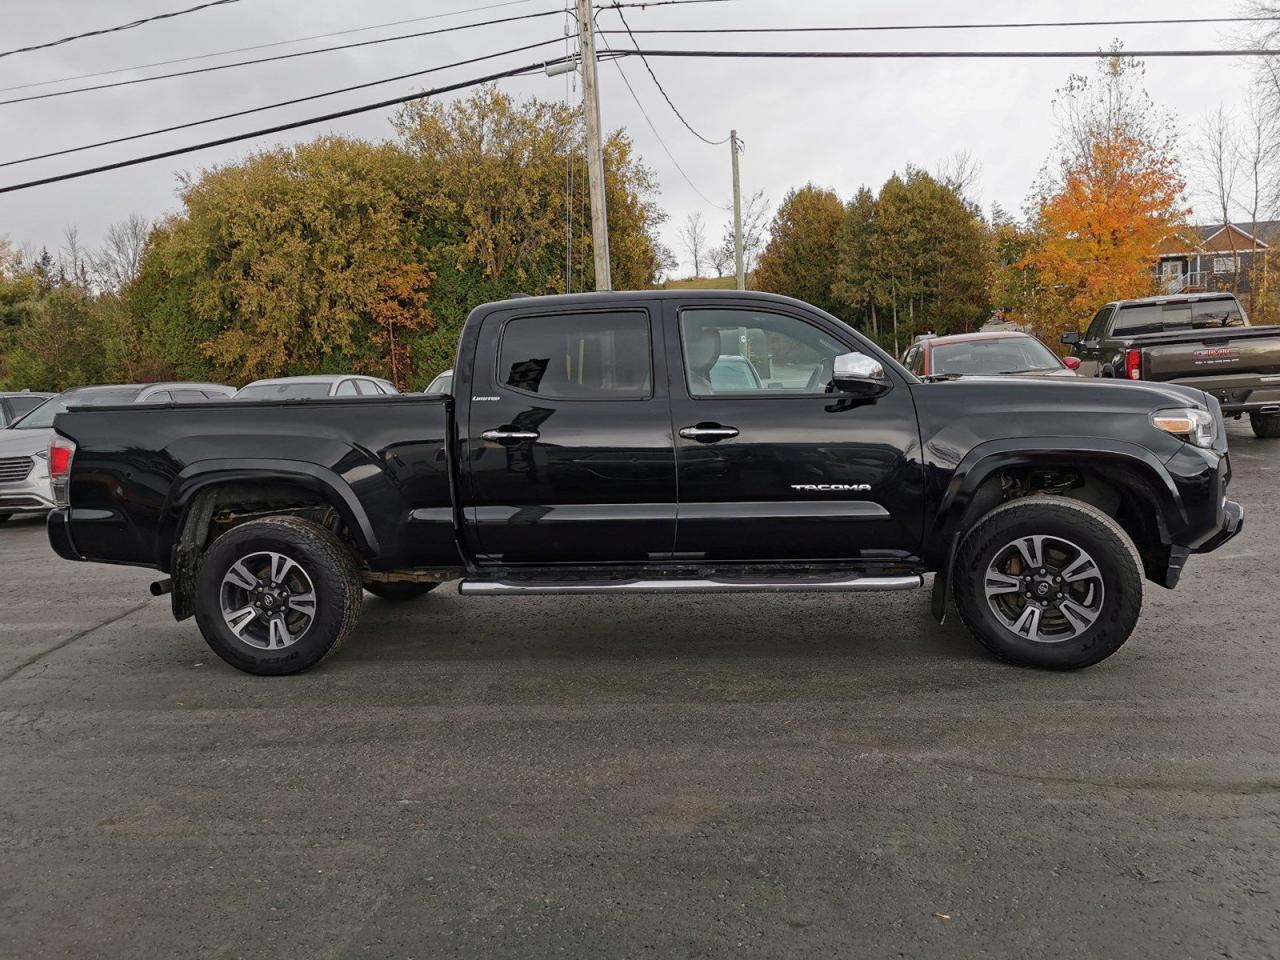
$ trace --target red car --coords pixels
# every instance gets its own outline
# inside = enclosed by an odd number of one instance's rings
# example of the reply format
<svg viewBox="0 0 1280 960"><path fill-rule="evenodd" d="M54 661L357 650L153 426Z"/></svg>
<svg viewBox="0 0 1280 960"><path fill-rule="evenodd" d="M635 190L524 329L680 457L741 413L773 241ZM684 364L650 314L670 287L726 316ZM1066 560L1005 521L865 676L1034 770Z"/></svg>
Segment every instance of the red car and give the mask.
<svg viewBox="0 0 1280 960"><path fill-rule="evenodd" d="M908 348L902 358L902 363L917 376L952 374L985 376L1001 375L1074 377L1080 361L1074 357L1060 358L1038 339L1028 334L1014 331L994 331L922 338Z"/></svg>

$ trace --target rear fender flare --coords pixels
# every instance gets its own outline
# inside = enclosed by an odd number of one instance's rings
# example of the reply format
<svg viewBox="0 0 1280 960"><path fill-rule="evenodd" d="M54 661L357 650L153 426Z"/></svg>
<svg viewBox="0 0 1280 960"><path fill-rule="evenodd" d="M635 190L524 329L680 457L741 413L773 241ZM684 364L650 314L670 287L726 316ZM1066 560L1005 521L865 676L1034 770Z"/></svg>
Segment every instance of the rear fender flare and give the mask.
<svg viewBox="0 0 1280 960"><path fill-rule="evenodd" d="M165 569L169 567L171 550L198 495L217 484L267 482L297 486L320 495L338 512L362 556L368 558L378 555L379 543L366 512L348 483L332 470L300 461L255 458L251 459L223 459L199 461L190 464L175 477L163 511L157 546L158 552L157 562Z"/></svg>

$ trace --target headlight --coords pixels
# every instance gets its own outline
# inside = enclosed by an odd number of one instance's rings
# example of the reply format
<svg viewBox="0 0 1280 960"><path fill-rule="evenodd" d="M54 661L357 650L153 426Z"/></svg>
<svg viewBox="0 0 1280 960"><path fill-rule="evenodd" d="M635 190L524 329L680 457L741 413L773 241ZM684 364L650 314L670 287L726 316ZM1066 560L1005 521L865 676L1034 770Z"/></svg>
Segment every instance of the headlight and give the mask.
<svg viewBox="0 0 1280 960"><path fill-rule="evenodd" d="M1216 421L1212 414L1199 408L1176 408L1157 411L1150 415L1151 423L1158 429L1175 435L1186 441L1203 448L1211 448L1216 438Z"/></svg>

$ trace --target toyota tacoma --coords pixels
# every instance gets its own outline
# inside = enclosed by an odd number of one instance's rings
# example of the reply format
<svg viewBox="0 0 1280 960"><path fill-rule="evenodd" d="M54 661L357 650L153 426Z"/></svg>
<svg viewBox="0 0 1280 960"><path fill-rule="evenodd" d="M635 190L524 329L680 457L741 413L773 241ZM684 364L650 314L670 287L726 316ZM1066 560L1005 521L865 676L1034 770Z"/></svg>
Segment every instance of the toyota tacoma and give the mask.
<svg viewBox="0 0 1280 960"><path fill-rule="evenodd" d="M311 667L337 650L356 624L365 591L389 601L410 601L454 579L465 597L521 597L543 594L846 592L919 589L933 573L932 610L940 620L953 603L972 633L992 654L1014 663L1059 669L1085 668L1118 650L1138 622L1145 580L1172 589L1190 555L1214 550L1241 530L1243 510L1226 496L1230 470L1220 404L1201 390L1161 383L1021 378L919 379L854 329L815 307L780 296L730 291L653 291L515 298L476 307L461 332L450 394L81 408L59 415L48 461L59 506L47 521L51 543L64 558L152 567L164 573L151 590L169 596L177 619L194 618L207 642L226 662L254 674L287 674Z"/></svg>

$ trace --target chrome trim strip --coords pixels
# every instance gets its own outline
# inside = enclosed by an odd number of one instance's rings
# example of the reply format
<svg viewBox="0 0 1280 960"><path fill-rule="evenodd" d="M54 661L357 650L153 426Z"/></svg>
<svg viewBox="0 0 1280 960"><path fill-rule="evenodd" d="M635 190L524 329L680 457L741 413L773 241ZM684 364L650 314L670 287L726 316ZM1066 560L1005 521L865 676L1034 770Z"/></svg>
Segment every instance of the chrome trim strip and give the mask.
<svg viewBox="0 0 1280 960"><path fill-rule="evenodd" d="M810 499L804 500L715 503L711 502L681 503L678 508L678 519L682 521L699 520L826 518L882 519L890 517L889 511L880 504L865 500Z"/></svg>
<svg viewBox="0 0 1280 960"><path fill-rule="evenodd" d="M651 579L584 581L531 581L523 582L476 580L462 580L458 592L465 596L656 593L661 594L748 593L828 593L898 591L917 589L923 585L923 577L919 574L875 577L855 575L835 580L819 580Z"/></svg>

